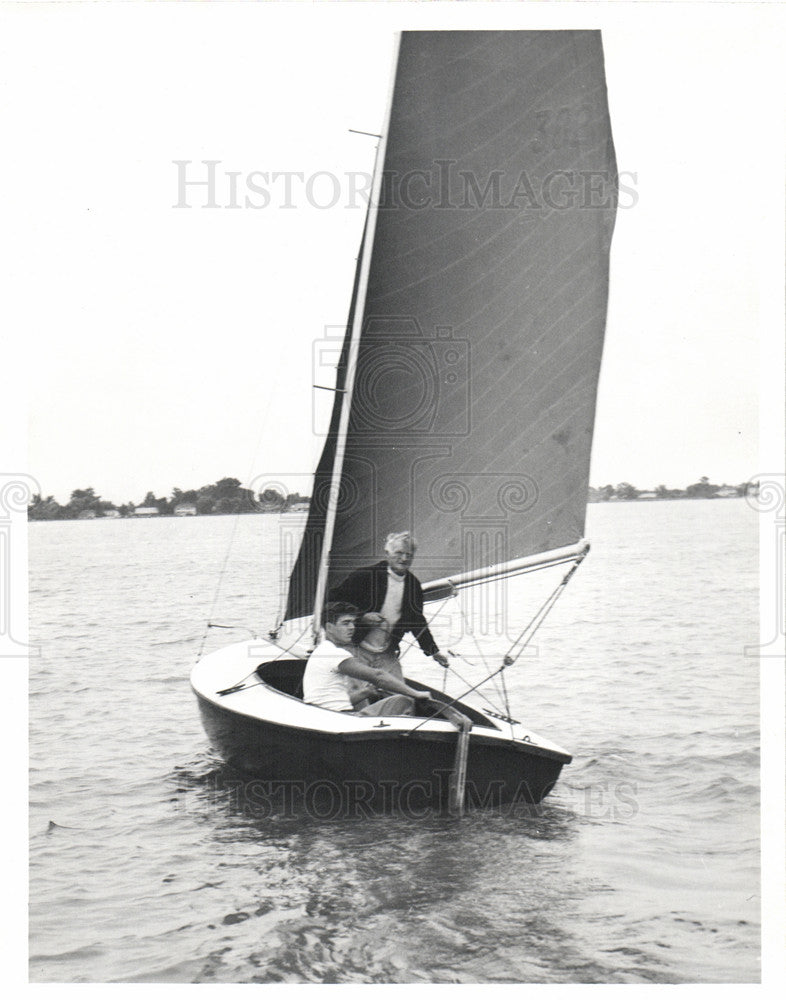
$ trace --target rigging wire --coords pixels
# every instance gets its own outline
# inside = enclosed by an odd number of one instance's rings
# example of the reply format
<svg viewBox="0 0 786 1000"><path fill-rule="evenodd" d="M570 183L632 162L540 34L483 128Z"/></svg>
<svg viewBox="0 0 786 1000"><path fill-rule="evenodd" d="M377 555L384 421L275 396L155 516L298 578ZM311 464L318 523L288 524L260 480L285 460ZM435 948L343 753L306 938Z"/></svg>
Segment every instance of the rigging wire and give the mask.
<svg viewBox="0 0 786 1000"><path fill-rule="evenodd" d="M236 513L233 518L231 535L225 553L224 560L217 579L211 610L205 628L197 657L197 662L201 660L210 627L212 627L211 620L214 616L217 608L224 577L233 546L238 524L238 519L240 515Z"/></svg>
<svg viewBox="0 0 786 1000"><path fill-rule="evenodd" d="M570 580L585 557L586 553L578 557L574 564L555 588L553 592L549 595L519 636L513 643L504 658L504 666L513 665L520 656L524 649L528 645L564 590ZM532 629L528 637L527 632Z"/></svg>
<svg viewBox="0 0 786 1000"><path fill-rule="evenodd" d="M435 619L441 612L446 604L454 595L447 595L434 611L430 618L426 622L426 628L430 628ZM419 636L425 630L423 628L416 636L413 632L413 638L407 641L400 653L400 659L404 657L409 650L413 648Z"/></svg>
<svg viewBox="0 0 786 1000"><path fill-rule="evenodd" d="M483 664L484 669L489 670L489 664L476 635L474 631L469 626L467 622L467 634L471 635L478 654ZM500 691L496 676L493 679L495 694L502 702L504 694ZM486 699L493 708L497 708L490 698L486 697ZM462 610L464 616L466 622L466 616ZM506 714L510 713L506 709Z"/></svg>
<svg viewBox="0 0 786 1000"><path fill-rule="evenodd" d="M456 659L460 659L470 667L475 669L477 665L462 655L454 651L450 651L452 656ZM498 707L485 692L478 691L478 696L484 700L488 704L490 708L496 710ZM472 682L465 677L452 665L451 670L456 677L463 684L468 685ZM487 680L494 675L489 675L486 679ZM484 664L485 668L488 665Z"/></svg>
<svg viewBox="0 0 786 1000"><path fill-rule="evenodd" d="M282 655L292 652L295 648L311 630L310 624L306 628L302 630L298 636L287 646L277 647L282 651L276 656L275 656L273 661L280 659Z"/></svg>
<svg viewBox="0 0 786 1000"><path fill-rule="evenodd" d="M469 688L460 695L455 698L451 699L446 703L440 703L440 708L430 716L426 717L417 725L402 735L407 736L411 735L428 722L440 717L441 713L445 708L449 708L456 705L469 694L477 690L480 686L505 669L506 665L504 663L491 674L482 679L476 684Z"/></svg>
<svg viewBox="0 0 786 1000"><path fill-rule="evenodd" d="M197 663L202 657L210 627L226 627L230 628L236 626L224 626L212 624L211 620L214 616L217 608L224 577L235 540L240 516L240 512L234 512L233 517L232 530L216 585L210 614L208 618L197 658ZM244 482L251 483L264 433L267 429L268 418L272 401L272 394L268 392L265 396L265 401L256 442L253 451L249 472ZM249 629L253 635L253 630Z"/></svg>
<svg viewBox="0 0 786 1000"><path fill-rule="evenodd" d="M228 688L217 691L216 693L221 696L243 690L247 690L255 686L264 685L266 682L257 675L257 667L234 685ZM276 662L288 653L292 651L310 630L310 626L301 632L299 636L292 641L288 647L278 647L279 653L267 662L269 663ZM259 677L254 683L249 684L245 683L252 677ZM213 626L216 627L232 627L230 626Z"/></svg>
<svg viewBox="0 0 786 1000"><path fill-rule="evenodd" d="M453 707L469 694L477 690L480 686L498 675L502 674L506 668L514 664L523 650L530 642L583 560L587 553L583 553L576 560L574 564L544 602L504 656L502 664L487 676L444 705L438 710L407 732L407 736L411 735L427 722L439 717L441 711L447 707ZM511 721L509 713L507 721Z"/></svg>

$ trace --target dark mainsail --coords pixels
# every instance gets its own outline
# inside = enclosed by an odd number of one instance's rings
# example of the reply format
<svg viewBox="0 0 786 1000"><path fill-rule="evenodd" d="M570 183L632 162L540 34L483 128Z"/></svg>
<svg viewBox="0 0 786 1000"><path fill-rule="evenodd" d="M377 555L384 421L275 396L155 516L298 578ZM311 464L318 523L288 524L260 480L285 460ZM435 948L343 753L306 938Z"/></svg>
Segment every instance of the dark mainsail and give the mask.
<svg viewBox="0 0 786 1000"><path fill-rule="evenodd" d="M583 535L597 385L606 317L610 244L616 210L617 181L607 102L601 39L597 31L405 31L401 39L366 286L353 294L353 310L361 310L356 373L341 473L341 488L330 554L330 582L379 557L385 534L410 528L418 540L418 577L427 582L575 544ZM314 485L314 501L290 587L287 619L312 613L341 402L339 397ZM352 322L336 383L343 388Z"/></svg>

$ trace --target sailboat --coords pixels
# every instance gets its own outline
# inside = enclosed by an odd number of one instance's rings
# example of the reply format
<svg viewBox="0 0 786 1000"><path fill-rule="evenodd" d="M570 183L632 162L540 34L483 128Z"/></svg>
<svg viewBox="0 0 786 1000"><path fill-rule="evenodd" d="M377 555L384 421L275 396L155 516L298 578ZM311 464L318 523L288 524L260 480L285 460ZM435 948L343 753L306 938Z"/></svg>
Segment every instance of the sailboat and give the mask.
<svg viewBox="0 0 786 1000"><path fill-rule="evenodd" d="M553 787L571 754L514 718L508 704L498 711L476 704L480 681L457 700L416 678L417 662L405 662L408 684L430 691L429 708L419 715L382 718L337 712L303 703L302 677L331 589L351 571L377 560L385 533L409 528L418 540L417 570L426 602L457 600L468 588L497 586L517 575L564 565L555 588L490 674L503 676L589 551L584 534L591 442L607 307L610 246L617 204L617 179L599 31L413 31L398 38L391 100L382 134L334 392L334 404L300 548L290 576L285 614L266 638L233 643L204 657L190 677L208 736L226 762L262 780L266 789L335 814L367 809L482 806L517 801L538 803ZM444 704L459 710L472 725L461 731L439 710Z"/></svg>

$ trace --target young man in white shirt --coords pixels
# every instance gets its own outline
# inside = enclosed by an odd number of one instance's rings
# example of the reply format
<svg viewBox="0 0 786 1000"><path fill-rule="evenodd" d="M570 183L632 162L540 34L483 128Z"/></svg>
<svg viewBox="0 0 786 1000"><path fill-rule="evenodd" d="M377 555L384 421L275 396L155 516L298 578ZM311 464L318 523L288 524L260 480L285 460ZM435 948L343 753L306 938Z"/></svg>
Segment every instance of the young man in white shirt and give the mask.
<svg viewBox="0 0 786 1000"><path fill-rule="evenodd" d="M412 715L416 699L422 703L429 699L429 692L412 688L403 681L384 670L367 665L353 655L352 641L358 614L357 608L345 602L332 602L327 605L323 616L325 636L309 657L303 679L304 702L336 711L378 716L385 715ZM354 707L373 695L377 695L379 690L391 692L392 696L376 701L361 710ZM353 684L353 680L366 682L360 686Z"/></svg>

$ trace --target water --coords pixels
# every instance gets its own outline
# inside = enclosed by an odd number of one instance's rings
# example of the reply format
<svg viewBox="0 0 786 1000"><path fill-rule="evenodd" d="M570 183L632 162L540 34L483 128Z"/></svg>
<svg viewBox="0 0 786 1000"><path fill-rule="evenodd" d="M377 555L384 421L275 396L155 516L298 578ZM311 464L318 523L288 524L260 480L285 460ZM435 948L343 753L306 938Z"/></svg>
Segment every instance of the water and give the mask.
<svg viewBox="0 0 786 1000"><path fill-rule="evenodd" d="M757 642L756 516L743 500L591 505L588 528L594 548L536 639L537 656L523 656L507 676L513 713L575 754L553 794L537 809L476 813L459 820L394 816L335 821L257 814L240 807L234 777L210 752L187 681L209 620L225 624L273 622L279 602L279 522L272 516L30 524L31 631L43 654L30 662L30 977L33 982L610 983L754 982L759 980L758 666L743 650ZM207 648L246 635L211 629ZM514 619L531 577L513 590Z"/></svg>

